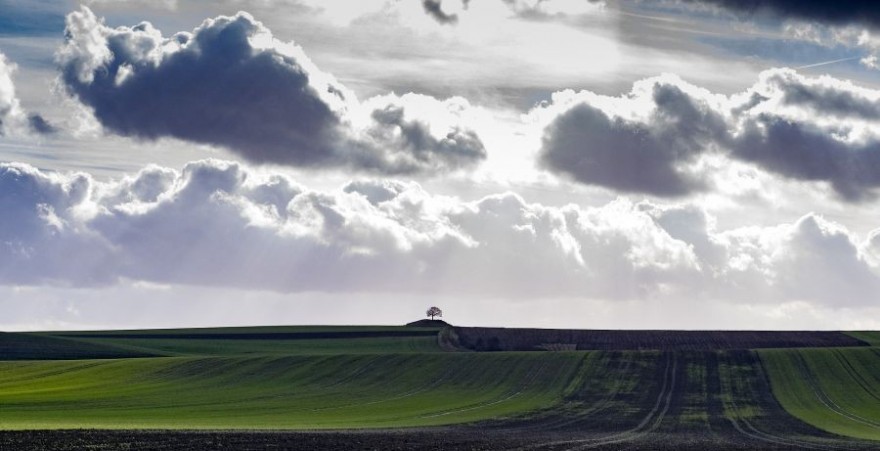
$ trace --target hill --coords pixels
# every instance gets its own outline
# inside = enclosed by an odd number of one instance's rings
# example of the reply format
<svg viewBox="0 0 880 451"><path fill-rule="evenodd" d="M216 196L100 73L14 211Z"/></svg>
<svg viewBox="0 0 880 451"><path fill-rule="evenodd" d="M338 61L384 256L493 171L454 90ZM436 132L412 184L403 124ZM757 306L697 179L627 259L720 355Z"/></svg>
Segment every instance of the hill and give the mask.
<svg viewBox="0 0 880 451"><path fill-rule="evenodd" d="M412 322L406 324L407 327L415 327L440 328L452 326L446 322L442 320L421 319L416 321Z"/></svg>
<svg viewBox="0 0 880 451"><path fill-rule="evenodd" d="M43 440L87 440L74 434L81 428L128 431L94 434L98 446L122 448L134 439L144 447L186 448L189 439L202 444L206 436L130 432L134 430L212 430L211 437L225 437L220 431L261 430L349 430L329 435L303 433L283 443L308 443L299 449L401 448L400 443L446 443L444 449L497 449L538 447L544 449L658 449L876 449L880 435L880 333L869 332L583 331L406 326L294 326L282 327L26 333L0 333L0 406L0 430L32 430L20 433L0 432L2 448L25 449L31 433ZM245 435L229 432L229 440L275 440L276 435ZM69 429L67 434L33 431ZM380 432L360 433L355 430L378 428ZM398 429L439 426L446 429Z"/></svg>

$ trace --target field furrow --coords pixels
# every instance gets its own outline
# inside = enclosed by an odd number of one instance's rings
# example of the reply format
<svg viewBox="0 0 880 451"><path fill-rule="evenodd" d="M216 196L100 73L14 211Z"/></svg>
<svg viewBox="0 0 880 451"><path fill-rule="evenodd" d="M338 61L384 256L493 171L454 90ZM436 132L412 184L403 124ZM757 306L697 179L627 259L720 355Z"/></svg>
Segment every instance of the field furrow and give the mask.
<svg viewBox="0 0 880 451"><path fill-rule="evenodd" d="M719 379L723 387L719 394L724 410L724 416L737 432L758 442L768 443L786 447L808 449L848 449L846 444L835 440L823 431L813 428L788 415L773 399L771 390L757 356L752 352L722 353L719 368L721 374Z"/></svg>

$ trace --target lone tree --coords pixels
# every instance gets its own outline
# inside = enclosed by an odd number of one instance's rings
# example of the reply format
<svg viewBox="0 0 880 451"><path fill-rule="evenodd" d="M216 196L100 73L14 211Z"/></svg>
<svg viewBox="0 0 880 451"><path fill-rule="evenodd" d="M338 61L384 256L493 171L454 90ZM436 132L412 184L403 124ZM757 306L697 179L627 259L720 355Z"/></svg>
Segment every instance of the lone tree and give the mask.
<svg viewBox="0 0 880 451"><path fill-rule="evenodd" d="M431 320L434 320L435 316L438 317L442 317L442 310L435 306L431 306L427 311L425 315L431 318Z"/></svg>

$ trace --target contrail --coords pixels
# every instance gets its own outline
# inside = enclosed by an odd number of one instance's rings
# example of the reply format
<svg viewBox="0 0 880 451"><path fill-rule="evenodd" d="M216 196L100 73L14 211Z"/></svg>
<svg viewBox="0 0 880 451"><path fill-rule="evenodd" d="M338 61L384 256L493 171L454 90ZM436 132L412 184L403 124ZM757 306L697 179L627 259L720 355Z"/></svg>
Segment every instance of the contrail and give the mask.
<svg viewBox="0 0 880 451"><path fill-rule="evenodd" d="M826 65L842 62L853 60L862 58L859 55L854 57L850 57L839 59L822 62L796 67L795 69L803 69L816 67Z"/></svg>

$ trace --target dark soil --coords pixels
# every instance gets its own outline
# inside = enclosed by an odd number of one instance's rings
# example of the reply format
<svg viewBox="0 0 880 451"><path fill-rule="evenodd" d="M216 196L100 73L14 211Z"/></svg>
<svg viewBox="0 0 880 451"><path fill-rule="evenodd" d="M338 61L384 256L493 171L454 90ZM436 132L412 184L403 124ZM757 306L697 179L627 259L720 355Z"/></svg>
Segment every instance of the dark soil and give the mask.
<svg viewBox="0 0 880 451"><path fill-rule="evenodd" d="M456 327L450 337L456 347L478 351L527 351L547 349L594 350L662 350L666 351L723 350L736 350L766 348L833 347L868 346L869 344L841 332L831 331L681 331L659 330L575 330L553 329L516 329L498 328Z"/></svg>
<svg viewBox="0 0 880 451"><path fill-rule="evenodd" d="M437 331L427 330L384 330L375 331L365 330L363 331L284 332L238 333L216 333L212 332L202 333L105 333L100 335L88 334L65 333L58 336L77 338L126 339L143 339L208 340L291 340L314 339L346 339L369 338L432 336L436 335Z"/></svg>
<svg viewBox="0 0 880 451"><path fill-rule="evenodd" d="M457 450L483 451L506 450L538 450L553 451L591 449L595 450L678 451L732 450L739 451L810 449L856 449L867 450L876 448L845 442L820 448L805 448L800 446L769 443L755 440L657 432L629 441L610 443L603 439L609 433L579 436L520 433L516 431L481 431L468 428L445 428L433 430L411 431L327 432L207 432L185 431L118 431L96 430L44 431L14 431L0 432L0 450L21 451L132 450L282 450L315 451L369 450L375 451L412 450Z"/></svg>
<svg viewBox="0 0 880 451"><path fill-rule="evenodd" d="M78 359L106 359L144 357L151 357L151 354L121 349L110 346L106 346L99 344L89 343L57 337L53 337L26 333L6 333L0 332L0 360L55 360Z"/></svg>
<svg viewBox="0 0 880 451"><path fill-rule="evenodd" d="M442 320L433 319L435 320L427 319L423 319L412 322L406 324L407 327L416 327L439 328L446 327L452 325Z"/></svg>

